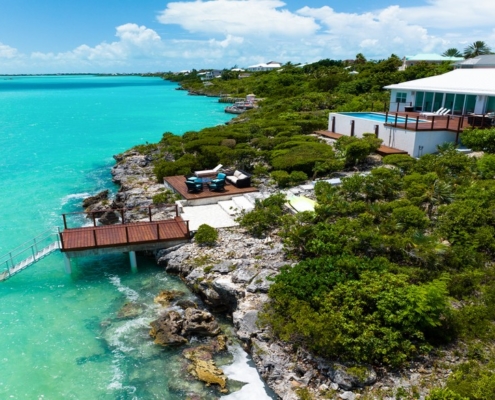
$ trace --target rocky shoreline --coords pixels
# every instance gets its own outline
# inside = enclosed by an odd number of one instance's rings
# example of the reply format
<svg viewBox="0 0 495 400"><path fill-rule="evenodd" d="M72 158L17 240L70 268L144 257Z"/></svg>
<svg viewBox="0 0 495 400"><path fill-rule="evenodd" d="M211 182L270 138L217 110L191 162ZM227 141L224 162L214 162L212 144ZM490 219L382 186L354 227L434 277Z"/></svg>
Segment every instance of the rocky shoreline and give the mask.
<svg viewBox="0 0 495 400"><path fill-rule="evenodd" d="M199 296L213 313L221 313L232 321L236 334L252 357L261 376L278 397L285 400L295 400L300 398L353 399L394 399L407 394L419 398L425 398L431 386L439 386L451 372L451 368L462 361L462 357L454 356L454 352L445 349L442 359L425 358L412 363L405 369L397 371L376 370L369 366L344 364L315 357L301 348L295 349L290 345L274 339L270 332L257 325L258 316L268 299L267 293L271 282L269 278L276 275L283 266L291 263L285 256L282 243L276 235L262 239L253 238L238 227L219 229L219 239L214 247L200 246L193 241L177 247L158 251L155 255L157 263L170 273L179 274L190 289ZM164 191L163 185L157 184L151 168L152 158L131 150L115 157L117 163L112 169L113 180L121 186L112 203L129 209L151 205L153 196ZM146 217L129 212L129 219L136 221Z"/></svg>

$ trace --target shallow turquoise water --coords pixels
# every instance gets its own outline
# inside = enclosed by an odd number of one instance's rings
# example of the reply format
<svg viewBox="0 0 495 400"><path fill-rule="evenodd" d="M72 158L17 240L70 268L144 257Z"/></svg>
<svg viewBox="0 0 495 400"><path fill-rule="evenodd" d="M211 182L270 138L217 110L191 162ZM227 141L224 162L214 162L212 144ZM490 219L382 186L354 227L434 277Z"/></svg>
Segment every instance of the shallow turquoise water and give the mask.
<svg viewBox="0 0 495 400"><path fill-rule="evenodd" d="M0 282L0 399L185 399L189 390L202 391L200 384L184 381L184 373L176 351L159 349L148 338L149 323L158 313L152 298L162 289L187 290L179 279L167 275L150 260L138 258L139 272L131 273L127 257L120 254L74 260L72 276L64 273L62 257L57 252L5 282ZM186 92L173 90L175 85L156 78L124 77L63 76L59 77L0 77L0 180L2 188L0 199L0 256L49 228L61 225L60 213L80 210L81 198L104 188L115 190L109 171L114 162L112 156L136 144L158 141L165 130L178 134L225 122L230 118L214 98L187 96ZM130 299L143 305L144 314L132 319L119 319L116 312ZM215 396L214 392L203 391L201 397Z"/></svg>

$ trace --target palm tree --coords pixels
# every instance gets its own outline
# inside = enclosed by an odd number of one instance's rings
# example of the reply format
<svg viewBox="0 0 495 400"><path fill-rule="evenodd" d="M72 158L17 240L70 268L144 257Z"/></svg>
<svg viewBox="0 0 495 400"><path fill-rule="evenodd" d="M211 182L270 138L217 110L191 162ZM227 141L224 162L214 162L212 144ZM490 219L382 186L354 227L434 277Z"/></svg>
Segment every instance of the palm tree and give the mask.
<svg viewBox="0 0 495 400"><path fill-rule="evenodd" d="M462 57L462 53L456 48L449 48L449 49L445 51L442 55L442 56L447 57Z"/></svg>
<svg viewBox="0 0 495 400"><path fill-rule="evenodd" d="M484 41L476 41L464 49L464 58L472 58L481 55L491 54L491 50Z"/></svg>

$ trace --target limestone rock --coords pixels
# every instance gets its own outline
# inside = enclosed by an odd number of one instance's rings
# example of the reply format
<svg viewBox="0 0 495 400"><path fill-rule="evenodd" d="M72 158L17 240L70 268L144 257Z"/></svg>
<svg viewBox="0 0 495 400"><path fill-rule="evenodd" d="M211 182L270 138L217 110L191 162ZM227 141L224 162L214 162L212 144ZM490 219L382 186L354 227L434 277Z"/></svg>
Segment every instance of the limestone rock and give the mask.
<svg viewBox="0 0 495 400"><path fill-rule="evenodd" d="M221 330L217 322L214 318L212 314L208 312L192 308L187 308L185 312L182 330L182 335L187 336L195 335L206 336L215 336L219 334Z"/></svg>
<svg viewBox="0 0 495 400"><path fill-rule="evenodd" d="M162 317L150 323L151 327L150 336L154 338L155 343L163 346L172 345L179 345L187 343L187 339L180 335L183 323L182 319L179 313L175 311L170 311L165 313Z"/></svg>
<svg viewBox="0 0 495 400"><path fill-rule="evenodd" d="M251 310L244 313L240 312L236 312L233 314L234 320L234 324L237 329L237 336L242 340L247 341L258 332L260 331L256 324L258 317L258 310Z"/></svg>
<svg viewBox="0 0 495 400"><path fill-rule="evenodd" d="M118 212L114 211L108 211L104 213L103 214L98 220L101 224L106 225L110 225L115 224L120 222L120 216Z"/></svg>
<svg viewBox="0 0 495 400"><path fill-rule="evenodd" d="M85 209L88 207L97 203L108 199L109 190L104 190L93 196L88 197L84 199L82 205Z"/></svg>
<svg viewBox="0 0 495 400"><path fill-rule="evenodd" d="M154 298L154 302L163 306L168 306L172 300L184 296L185 293L181 291L175 290L163 290Z"/></svg>
<svg viewBox="0 0 495 400"><path fill-rule="evenodd" d="M226 387L227 381L227 377L224 375L222 370L216 366L214 362L211 358L211 353L206 352L204 346L197 349L190 349L184 352L184 356L191 361L191 365L189 366L188 371L199 380L205 382L207 387L213 384L216 384L220 386L220 392L227 393L228 391Z"/></svg>
<svg viewBox="0 0 495 400"><path fill-rule="evenodd" d="M338 364L335 364L330 373L330 377L341 389L349 391L355 388L361 388L375 383L377 378L376 372L371 367L361 366L354 368Z"/></svg>
<svg viewBox="0 0 495 400"><path fill-rule="evenodd" d="M249 286L245 289L250 292L257 293L255 292L267 293L270 286L272 282L267 280L268 277L275 275L275 272L271 270L263 270L252 280Z"/></svg>

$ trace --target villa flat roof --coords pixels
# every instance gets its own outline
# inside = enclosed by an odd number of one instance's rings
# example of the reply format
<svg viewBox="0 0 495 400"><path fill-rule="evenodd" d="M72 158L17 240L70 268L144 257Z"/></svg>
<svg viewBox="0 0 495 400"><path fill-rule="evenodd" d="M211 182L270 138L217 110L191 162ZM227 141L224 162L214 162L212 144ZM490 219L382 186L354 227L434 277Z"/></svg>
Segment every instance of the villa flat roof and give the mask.
<svg viewBox="0 0 495 400"><path fill-rule="evenodd" d="M419 54L412 56L405 56L406 60L409 61L460 61L465 59L462 57L448 57L433 53L421 53L423 54Z"/></svg>
<svg viewBox="0 0 495 400"><path fill-rule="evenodd" d="M450 93L486 95L495 96L495 71L492 69L458 69L441 75L409 81L397 84L390 85L383 87L386 89L424 91Z"/></svg>

